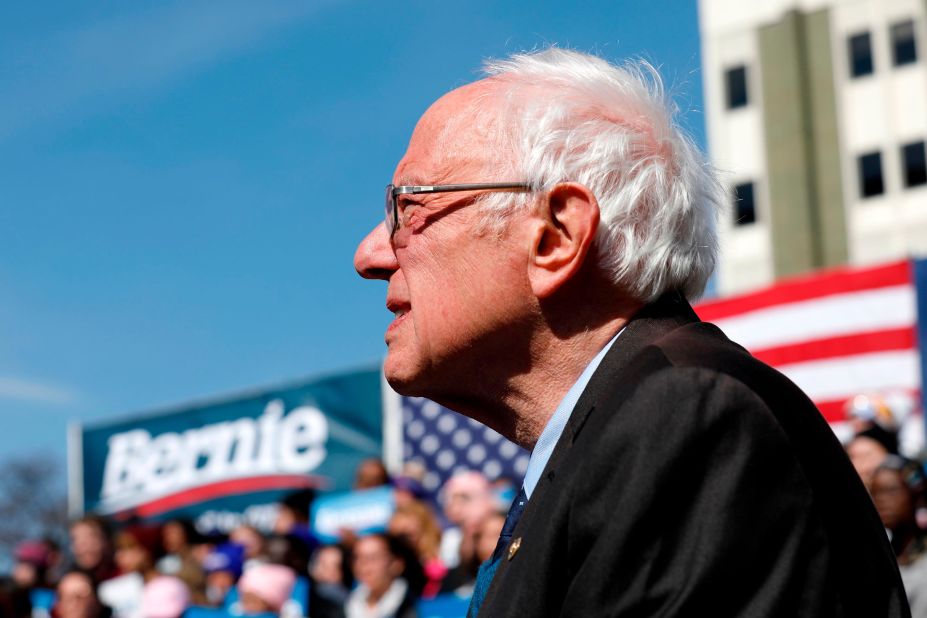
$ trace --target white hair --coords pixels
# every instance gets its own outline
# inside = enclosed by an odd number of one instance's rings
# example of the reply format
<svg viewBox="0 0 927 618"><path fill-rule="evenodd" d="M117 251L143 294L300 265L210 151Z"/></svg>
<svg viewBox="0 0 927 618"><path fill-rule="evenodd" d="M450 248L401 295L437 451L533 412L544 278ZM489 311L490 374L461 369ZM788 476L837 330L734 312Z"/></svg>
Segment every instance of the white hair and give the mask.
<svg viewBox="0 0 927 618"><path fill-rule="evenodd" d="M595 244L596 258L615 284L636 299L649 303L668 291L679 291L693 300L701 294L715 266L718 251L716 223L727 202L725 191L700 151L673 121L675 107L665 94L659 73L647 62L632 62L618 68L603 59L574 51L553 48L486 62L485 73L500 87L492 88L492 106L478 101L466 120L486 127L486 115L494 115L493 145L500 151L516 153L511 162L495 161L495 177L504 169L513 181L525 180L539 191L565 181L581 183L592 191L599 202L601 221ZM531 196L492 193L482 199L485 215L497 224L504 222L506 211L531 204Z"/></svg>

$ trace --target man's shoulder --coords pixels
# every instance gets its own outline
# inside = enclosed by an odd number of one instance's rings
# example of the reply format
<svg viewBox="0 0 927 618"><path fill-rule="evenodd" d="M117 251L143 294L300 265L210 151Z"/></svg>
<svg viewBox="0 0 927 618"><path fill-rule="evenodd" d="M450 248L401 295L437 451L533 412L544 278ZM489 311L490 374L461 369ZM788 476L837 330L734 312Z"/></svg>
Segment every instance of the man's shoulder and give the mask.
<svg viewBox="0 0 927 618"><path fill-rule="evenodd" d="M670 349L655 345L642 349L627 370L614 377L612 388L600 396L585 428L577 440L587 445L589 456L581 458L584 466L612 465L617 460L604 454L646 450L652 463L661 458L667 461L684 458L685 451L703 452L705 440L729 440L747 451L756 450L761 443L773 453L793 457L792 432L804 432L806 437L815 436L834 455L840 449L831 431L810 401L782 375L749 357L732 362L690 362L691 358L677 358Z"/></svg>
<svg viewBox="0 0 927 618"><path fill-rule="evenodd" d="M684 380L696 373L691 370L727 376L749 388L760 388L763 384L774 383L786 392L799 398L803 397L801 390L779 372L755 358L744 348L731 340L714 324L701 321L686 300L678 294L668 294L641 310L630 322L601 364L597 378L592 380L590 391L599 399L608 392L615 390L616 383L643 384L654 374L658 373Z"/></svg>
<svg viewBox="0 0 927 618"><path fill-rule="evenodd" d="M742 413L748 412L769 414L788 431L796 424L796 417L809 419L816 431L829 429L813 403L797 385L779 371L757 359L741 346L727 338L715 325L705 322L691 322L670 330L643 347L622 372L617 372L611 377L615 384L629 383L635 392L646 392L645 399L650 399L657 413L676 407L682 397L700 397L703 407L722 407ZM621 401L630 402L626 394Z"/></svg>
<svg viewBox="0 0 927 618"><path fill-rule="evenodd" d="M633 393L655 382L672 384L680 388L688 384L691 388L754 391L763 401L770 387L812 409L813 405L797 386L782 374L754 357L744 348L730 340L713 324L695 321L667 330L636 349L629 358L618 366L610 365L607 357L600 367L598 379L593 381L593 388L598 389L597 400L604 401L610 399L622 402L630 400ZM619 337L614 346L620 347L623 343Z"/></svg>
<svg viewBox="0 0 927 618"><path fill-rule="evenodd" d="M730 339L713 323L697 321L681 325L666 332L651 342L647 347L659 351L665 358L668 365L681 368L694 367L735 375L747 371L754 372L765 377L781 374L754 357L743 347Z"/></svg>
<svg viewBox="0 0 927 618"><path fill-rule="evenodd" d="M612 450L626 447L626 443L646 441L651 436L656 449L672 435L692 445L713 430L737 437L739 443L746 446L762 441L774 447L777 457L795 460L808 475L812 486L823 486L829 483L847 484L857 482L842 447L831 429L812 401L786 376L752 356L748 351L730 340L713 324L693 321L667 331L642 346L619 370L606 370L598 379L594 411L588 420L592 430L581 438L590 445L602 442L601 448Z"/></svg>

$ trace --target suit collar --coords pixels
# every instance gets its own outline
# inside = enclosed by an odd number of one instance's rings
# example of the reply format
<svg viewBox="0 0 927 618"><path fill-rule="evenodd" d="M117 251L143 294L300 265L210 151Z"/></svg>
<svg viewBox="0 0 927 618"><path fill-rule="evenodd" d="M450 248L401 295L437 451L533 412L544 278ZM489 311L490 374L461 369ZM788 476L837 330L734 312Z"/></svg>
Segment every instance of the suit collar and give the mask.
<svg viewBox="0 0 927 618"><path fill-rule="evenodd" d="M653 303L642 308L630 321L622 334L602 361L577 403L569 420L564 434L570 436L570 443L577 438L591 412L600 398L615 387L615 378L641 350L672 330L685 324L700 321L687 301L681 294L673 292L666 294Z"/></svg>

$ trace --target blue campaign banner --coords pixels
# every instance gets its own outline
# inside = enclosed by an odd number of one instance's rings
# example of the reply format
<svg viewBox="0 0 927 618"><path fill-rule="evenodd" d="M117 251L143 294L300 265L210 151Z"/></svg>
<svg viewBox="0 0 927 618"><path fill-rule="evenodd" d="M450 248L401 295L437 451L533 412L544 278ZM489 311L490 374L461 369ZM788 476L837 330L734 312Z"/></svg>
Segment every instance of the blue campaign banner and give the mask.
<svg viewBox="0 0 927 618"><path fill-rule="evenodd" d="M382 456L383 432L380 370L376 367L263 390L83 428L77 445L80 474L71 474L83 487L71 487L83 502L77 510L100 513L119 519L138 518L160 520L175 517L193 518L201 530L227 531L245 522L266 530L275 515L275 504L285 493L312 486L334 491L349 489L357 465L365 458Z"/></svg>
<svg viewBox="0 0 927 618"><path fill-rule="evenodd" d="M311 523L314 534L324 543L338 542L342 530L350 530L359 535L385 530L388 522L395 508L394 495L391 487L385 486L379 488L320 496L312 505Z"/></svg>

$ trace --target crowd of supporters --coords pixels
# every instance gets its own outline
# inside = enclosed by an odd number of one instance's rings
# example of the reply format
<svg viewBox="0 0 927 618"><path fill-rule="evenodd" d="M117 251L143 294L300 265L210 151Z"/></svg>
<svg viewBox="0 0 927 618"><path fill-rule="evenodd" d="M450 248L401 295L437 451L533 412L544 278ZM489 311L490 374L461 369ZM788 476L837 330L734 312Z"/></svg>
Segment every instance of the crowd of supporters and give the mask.
<svg viewBox="0 0 927 618"><path fill-rule="evenodd" d="M922 461L900 455L899 442L900 423L897 416L885 400L877 395L860 395L847 402L846 413L851 422L853 430L852 436L846 444L846 452L871 496L894 551L914 618L927 618L927 482Z"/></svg>
<svg viewBox="0 0 927 618"><path fill-rule="evenodd" d="M0 587L0 617L23 618L205 618L241 615L279 616L283 618L316 617L374 618L415 616L421 600L452 597L465 603L473 587L480 563L492 553L514 492L512 485L492 484L479 472L458 473L444 484L438 502L428 499L414 468L391 480L380 460L366 460L359 466L355 479L355 490L391 486L395 507L385 530L363 535L344 529L337 542L322 544L310 529L308 513L316 493L310 489L292 493L280 502L271 533L244 524L226 534L200 532L188 520L176 519L157 524L136 522L119 523L91 514L71 522L64 547L50 539L23 540L14 550L12 574Z"/></svg>
<svg viewBox="0 0 927 618"><path fill-rule="evenodd" d="M509 483L492 483L479 472L464 472L451 477L433 502L420 484L422 471L410 466L393 479L379 460L365 460L356 471L354 489L359 490L390 486L395 508L384 530L362 535L344 528L336 542L322 543L310 528L308 516L316 493L312 489L291 493L277 505L275 521L269 534L244 524L226 534L198 532L190 521L177 519L158 524L111 521L92 514L73 521L64 547L52 539L23 540L15 549L10 577L0 583L0 618L216 618L243 615L290 618L312 617L377 618L415 616L421 601L452 596L465 602L472 590L480 564L493 553L516 487ZM870 494L894 550L915 618L927 618L927 480L922 463L899 454L899 422L883 399L864 394L848 402L847 413L853 427L845 449Z"/></svg>

